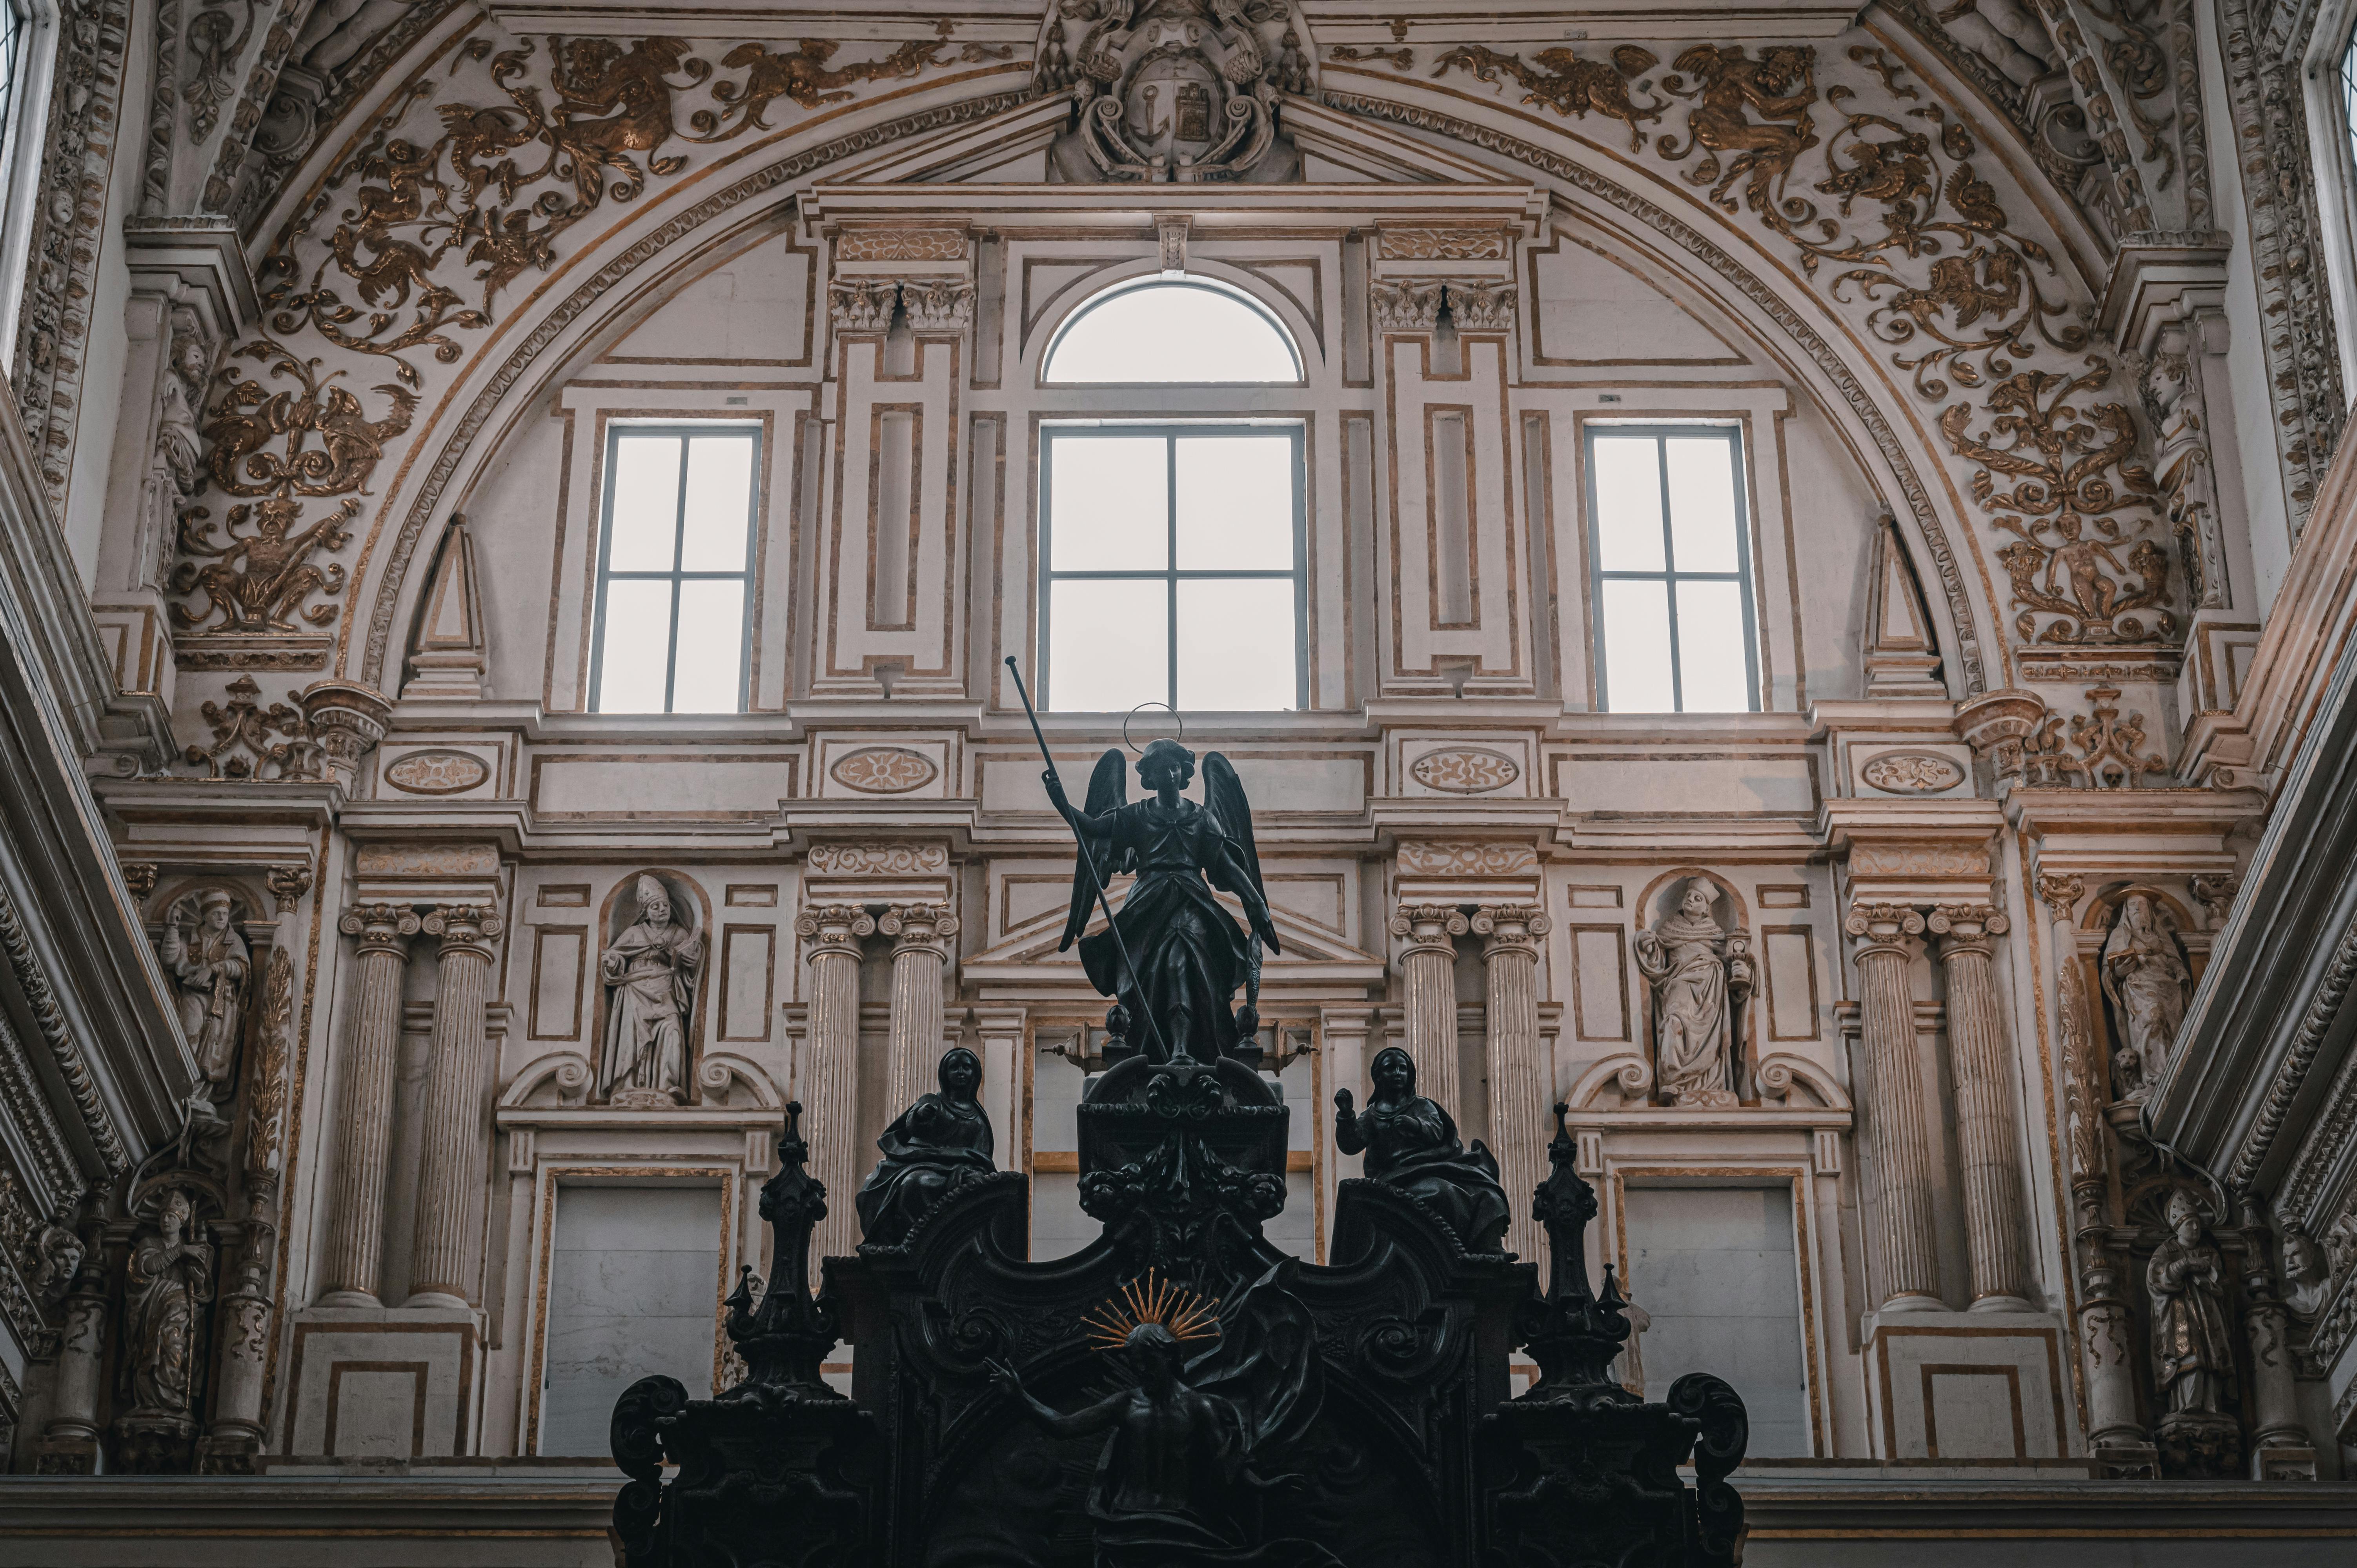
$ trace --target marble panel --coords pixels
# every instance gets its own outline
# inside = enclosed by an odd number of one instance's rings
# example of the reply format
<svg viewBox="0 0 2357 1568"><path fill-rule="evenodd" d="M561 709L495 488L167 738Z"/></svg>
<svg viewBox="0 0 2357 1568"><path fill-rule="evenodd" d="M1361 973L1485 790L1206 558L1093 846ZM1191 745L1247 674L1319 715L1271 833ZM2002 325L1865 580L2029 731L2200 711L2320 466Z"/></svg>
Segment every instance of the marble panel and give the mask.
<svg viewBox="0 0 2357 1568"><path fill-rule="evenodd" d="M1792 1196L1786 1188L1633 1187L1626 1189L1623 1219L1631 1294L1652 1316L1641 1346L1648 1397L1659 1399L1678 1376L1691 1370L1714 1370L1735 1385L1749 1412L1753 1455L1802 1457L1811 1453Z"/></svg>

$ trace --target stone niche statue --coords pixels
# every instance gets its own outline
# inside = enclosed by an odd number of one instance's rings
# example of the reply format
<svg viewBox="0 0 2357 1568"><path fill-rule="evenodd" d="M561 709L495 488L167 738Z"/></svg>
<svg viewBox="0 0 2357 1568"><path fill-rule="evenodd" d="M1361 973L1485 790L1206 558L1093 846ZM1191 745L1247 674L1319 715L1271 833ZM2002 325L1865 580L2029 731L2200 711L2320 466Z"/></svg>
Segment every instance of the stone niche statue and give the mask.
<svg viewBox="0 0 2357 1568"><path fill-rule="evenodd" d="M1671 1105L1690 1108L1722 1108L1738 1105L1739 1019L1753 981L1748 929L1724 928L1715 912L1716 888L1702 876L1687 879L1675 909L1634 939L1635 963L1652 992L1656 1090Z"/></svg>
<svg viewBox="0 0 2357 1568"><path fill-rule="evenodd" d="M608 999L596 1086L600 1098L619 1107L664 1107L682 1103L689 1079L692 1027L705 942L694 925L700 905L692 892L651 872L639 875L629 905L619 899L611 920L621 927L600 957L600 973Z"/></svg>
<svg viewBox="0 0 2357 1568"><path fill-rule="evenodd" d="M2167 1054L2191 995L2191 978L2170 913L2157 900L2140 892L2123 900L2100 957L2102 981L2115 1023L2114 1076L2115 1090L2123 1101L2140 1101L2159 1079L2167 1064Z"/></svg>
<svg viewBox="0 0 2357 1568"><path fill-rule="evenodd" d="M164 1190L147 1230L135 1244L124 1264L124 1339L120 1380L124 1413L117 1419L118 1463L132 1474L183 1469L198 1427L194 1413L203 1378L204 1308L214 1297L214 1249L200 1236L190 1192L177 1187Z"/></svg>
<svg viewBox="0 0 2357 1568"><path fill-rule="evenodd" d="M2154 1376L2161 1404L2170 1413L2220 1414L2232 1388L2233 1361L2227 1310L2224 1266L2218 1250L2206 1233L2199 1209L2190 1194L2180 1188L2170 1196L2166 1212L2169 1235L2153 1253L2145 1273L2151 1311L2151 1345Z"/></svg>
<svg viewBox="0 0 2357 1568"><path fill-rule="evenodd" d="M224 1090L231 1084L244 1032L253 964L249 945L237 929L235 898L226 890L210 889L176 902L167 913L157 953L172 986L184 1033L196 1053L204 1079L212 1090Z"/></svg>

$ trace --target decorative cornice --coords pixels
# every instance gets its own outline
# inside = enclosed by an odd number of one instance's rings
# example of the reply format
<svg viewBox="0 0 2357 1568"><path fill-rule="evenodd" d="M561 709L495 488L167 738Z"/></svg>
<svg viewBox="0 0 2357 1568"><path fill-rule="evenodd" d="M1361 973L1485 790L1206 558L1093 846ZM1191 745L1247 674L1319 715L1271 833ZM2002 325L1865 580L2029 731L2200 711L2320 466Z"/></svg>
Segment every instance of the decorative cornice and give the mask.
<svg viewBox="0 0 2357 1568"><path fill-rule="evenodd" d="M2253 1124L2243 1139L2225 1175L2226 1185L2236 1192L2250 1189L2340 1013L2352 984L2357 983L2357 923L2352 923L2342 934L2309 999L2285 1058L2276 1068Z"/></svg>
<svg viewBox="0 0 2357 1568"><path fill-rule="evenodd" d="M22 996L110 1176L119 1176L131 1169L135 1160L102 1099L83 1047L74 1037L12 897L0 888L0 950L4 950Z"/></svg>

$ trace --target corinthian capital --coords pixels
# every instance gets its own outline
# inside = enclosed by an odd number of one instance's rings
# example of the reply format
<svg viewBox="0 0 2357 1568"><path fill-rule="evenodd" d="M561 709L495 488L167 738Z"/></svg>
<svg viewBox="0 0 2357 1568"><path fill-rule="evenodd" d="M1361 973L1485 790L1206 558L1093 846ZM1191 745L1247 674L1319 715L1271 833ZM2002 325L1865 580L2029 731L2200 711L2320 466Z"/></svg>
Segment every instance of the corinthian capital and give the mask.
<svg viewBox="0 0 2357 1568"><path fill-rule="evenodd" d="M2068 918L2085 891L2083 881L2078 875L2041 872L2036 878L2036 889L2039 898L2047 905L2056 918Z"/></svg>

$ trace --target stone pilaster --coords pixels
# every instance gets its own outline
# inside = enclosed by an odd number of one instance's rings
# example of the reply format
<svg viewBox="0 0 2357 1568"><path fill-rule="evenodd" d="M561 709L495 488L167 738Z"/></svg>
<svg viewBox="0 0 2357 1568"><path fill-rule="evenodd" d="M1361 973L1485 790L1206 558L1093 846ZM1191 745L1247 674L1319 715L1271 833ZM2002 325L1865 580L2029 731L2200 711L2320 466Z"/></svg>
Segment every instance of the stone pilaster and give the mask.
<svg viewBox="0 0 2357 1568"><path fill-rule="evenodd" d="M1539 1032L1538 945L1552 927L1548 916L1534 907L1483 906L1470 921L1472 930L1482 937L1487 985L1486 1041L1490 1084L1490 1144L1497 1158L1511 1212L1507 1246L1525 1260L1543 1262L1543 1234L1530 1212L1531 1197L1543 1179L1548 1113L1554 1096L1552 1064L1543 1059Z"/></svg>
<svg viewBox="0 0 2357 1568"><path fill-rule="evenodd" d="M1910 970L1914 942L1925 929L1922 916L1905 905L1854 905L1845 922L1845 929L1860 943L1856 951L1860 993L1862 1052L1867 1067L1863 1114L1865 1139L1879 1198L1876 1238L1882 1279L1878 1305L1881 1311L1938 1309L1941 1303L1925 1106L1916 1045Z"/></svg>
<svg viewBox="0 0 2357 1568"><path fill-rule="evenodd" d="M1993 939L2006 934L2010 923L2003 912L1984 905L1954 905L1937 908L1927 922L1937 937L1945 982L1948 1035L1956 1097L1956 1117L1974 1311L2028 1311L2026 1262L2022 1242L2025 1207L2018 1162L2018 1120L2009 1080L2012 1051L1996 987L1992 955Z"/></svg>
<svg viewBox="0 0 2357 1568"><path fill-rule="evenodd" d="M469 1255L477 1234L489 1130L482 1120L483 1078L489 1065L485 1007L494 942L504 928L498 915L479 905L441 906L424 918L424 930L438 940L437 980L411 1273L413 1288L404 1306L462 1307L472 1305L480 1271Z"/></svg>
<svg viewBox="0 0 2357 1568"><path fill-rule="evenodd" d="M1388 924L1392 935L1405 939L1400 953L1408 1051L1416 1067L1418 1092L1456 1114L1460 1109L1453 938L1469 932L1469 918L1454 906L1436 904L1402 905Z"/></svg>
<svg viewBox="0 0 2357 1568"><path fill-rule="evenodd" d="M409 940L421 929L418 918L406 908L387 904L360 905L340 917L339 930L355 939L355 992L342 1064L336 1127L339 1141L320 1305L376 1307L394 1075L401 1025L402 981Z"/></svg>
<svg viewBox="0 0 2357 1568"><path fill-rule="evenodd" d="M795 1097L804 1105L803 1127L816 1173L828 1193L828 1213L820 1225L813 1259L851 1254L858 1240L858 1222L853 1203L861 1151L855 1146L857 1088L858 990L861 940L876 931L876 920L856 905L833 905L806 908L794 925L808 965L808 1026L802 1059L795 1065Z"/></svg>
<svg viewBox="0 0 2357 1568"><path fill-rule="evenodd" d="M943 1050L943 979L949 943L958 930L958 921L946 907L928 904L894 905L877 922L877 930L893 940L889 1015L890 1113L895 1114L934 1088L939 1058Z"/></svg>

